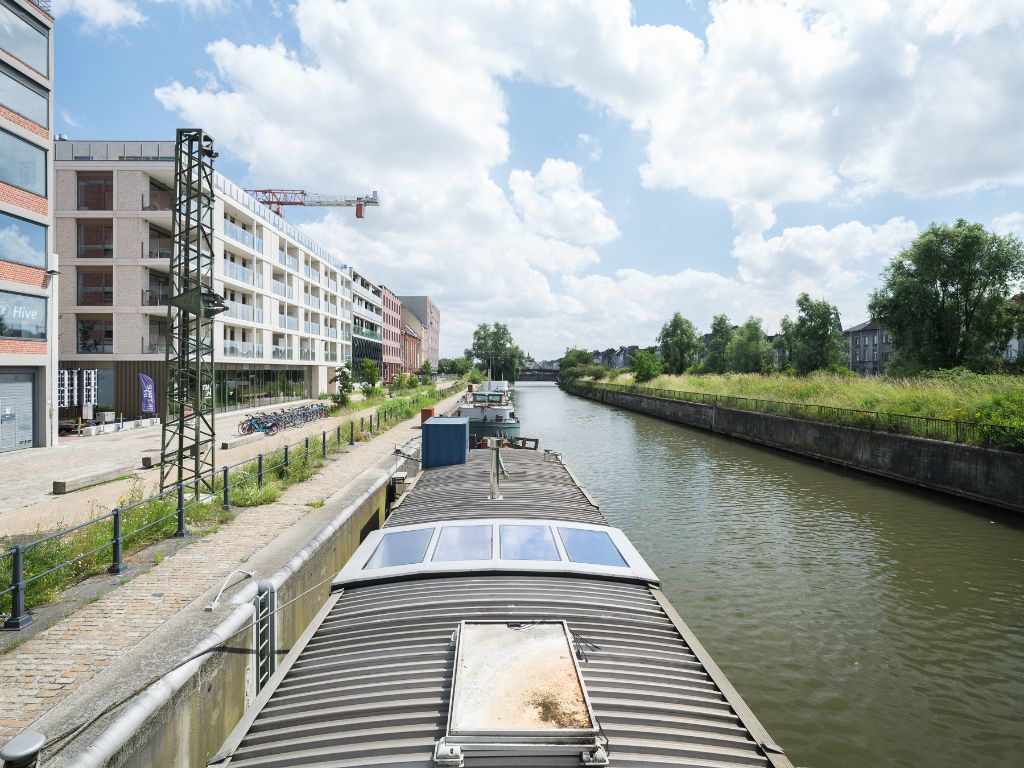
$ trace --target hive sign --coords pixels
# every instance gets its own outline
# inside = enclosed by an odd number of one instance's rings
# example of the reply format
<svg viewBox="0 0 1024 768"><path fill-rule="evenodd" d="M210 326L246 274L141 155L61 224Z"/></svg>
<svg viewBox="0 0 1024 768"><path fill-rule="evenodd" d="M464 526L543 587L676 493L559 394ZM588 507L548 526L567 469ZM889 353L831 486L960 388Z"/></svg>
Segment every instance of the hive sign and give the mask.
<svg viewBox="0 0 1024 768"><path fill-rule="evenodd" d="M21 320L30 320L34 321L39 319L39 309L31 309L25 306L15 305L12 312L11 306L4 302L0 302L0 318L6 319L9 318Z"/></svg>

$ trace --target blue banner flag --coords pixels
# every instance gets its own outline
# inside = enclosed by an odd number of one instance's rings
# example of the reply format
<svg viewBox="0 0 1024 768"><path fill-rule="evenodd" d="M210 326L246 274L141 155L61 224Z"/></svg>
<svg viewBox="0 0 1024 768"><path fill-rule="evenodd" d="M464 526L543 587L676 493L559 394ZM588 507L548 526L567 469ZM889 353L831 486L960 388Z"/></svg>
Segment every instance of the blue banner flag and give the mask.
<svg viewBox="0 0 1024 768"><path fill-rule="evenodd" d="M154 380L149 375L142 373L138 373L139 377L141 389L142 412L156 414L157 410L155 388Z"/></svg>

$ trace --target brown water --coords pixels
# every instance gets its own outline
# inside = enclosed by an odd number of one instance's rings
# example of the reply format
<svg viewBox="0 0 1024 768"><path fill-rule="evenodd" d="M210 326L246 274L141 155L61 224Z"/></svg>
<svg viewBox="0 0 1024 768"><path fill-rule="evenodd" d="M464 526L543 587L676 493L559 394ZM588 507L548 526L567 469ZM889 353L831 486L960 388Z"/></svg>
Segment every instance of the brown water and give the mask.
<svg viewBox="0 0 1024 768"><path fill-rule="evenodd" d="M623 528L663 581L666 594L795 765L811 768L849 768L853 766L1024 767L1024 518L921 491L566 395L551 384L522 384L515 391L523 436L540 437L542 447L559 450L613 525Z"/></svg>

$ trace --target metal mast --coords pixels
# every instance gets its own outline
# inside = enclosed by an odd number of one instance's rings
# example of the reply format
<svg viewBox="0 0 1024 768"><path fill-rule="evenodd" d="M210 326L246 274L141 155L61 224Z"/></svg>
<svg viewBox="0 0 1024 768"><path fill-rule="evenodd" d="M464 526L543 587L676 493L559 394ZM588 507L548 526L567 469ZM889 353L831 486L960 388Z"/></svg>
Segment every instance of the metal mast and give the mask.
<svg viewBox="0 0 1024 768"><path fill-rule="evenodd" d="M225 309L223 298L213 291L213 215L214 205L213 160L217 155L213 147L213 139L201 129L178 129L176 135L175 176L175 202L172 231L174 244L170 262L171 296L168 307L168 341L166 355L167 386L162 436L161 469L161 489L180 483L191 487L196 494L213 492L214 442L214 316Z"/></svg>

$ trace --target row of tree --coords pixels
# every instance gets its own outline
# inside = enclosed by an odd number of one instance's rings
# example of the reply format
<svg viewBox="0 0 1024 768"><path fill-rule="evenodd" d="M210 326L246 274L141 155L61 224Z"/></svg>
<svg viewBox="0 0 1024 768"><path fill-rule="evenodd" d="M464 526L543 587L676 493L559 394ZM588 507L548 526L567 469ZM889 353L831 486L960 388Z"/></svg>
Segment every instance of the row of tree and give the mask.
<svg viewBox="0 0 1024 768"><path fill-rule="evenodd" d="M502 323L480 323L474 330L471 347L465 350L463 358L447 358L439 360L438 373L467 377L478 384L489 371L492 379L515 382L522 368L530 358L514 340L508 326Z"/></svg>

